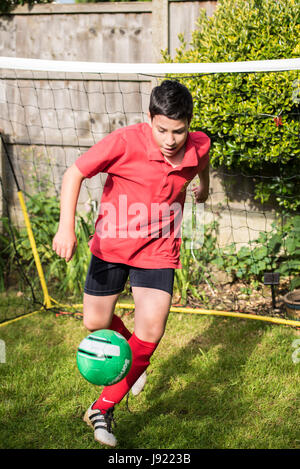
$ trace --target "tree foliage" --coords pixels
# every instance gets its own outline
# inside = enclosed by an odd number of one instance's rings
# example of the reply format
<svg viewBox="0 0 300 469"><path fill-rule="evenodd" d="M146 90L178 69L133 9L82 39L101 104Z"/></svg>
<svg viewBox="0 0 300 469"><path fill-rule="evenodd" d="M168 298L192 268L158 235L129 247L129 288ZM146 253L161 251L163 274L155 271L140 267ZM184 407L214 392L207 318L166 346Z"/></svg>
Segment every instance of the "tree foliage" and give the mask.
<svg viewBox="0 0 300 469"><path fill-rule="evenodd" d="M142 2L148 1L152 1L150 0L75 0L75 3L91 3L114 2L127 2L134 1L132 2L140 1L144 1Z"/></svg>
<svg viewBox="0 0 300 469"><path fill-rule="evenodd" d="M35 4L41 4L52 3L53 0L0 0L0 14L3 14L8 13L15 9L18 5L19 6L27 5L31 7Z"/></svg>
<svg viewBox="0 0 300 469"><path fill-rule="evenodd" d="M264 203L273 196L285 210L292 211L300 208L300 188L299 179L300 170L299 123L300 109L300 71L291 72L203 75L184 80L194 96L195 106L192 130L201 129L212 137L211 162L214 167L224 167L251 175L265 175L264 183L256 183L256 199ZM295 58L300 56L300 0L220 0L213 16L208 18L202 9L189 49L182 35L180 36L181 44L173 61L166 52L163 59L168 62L229 62Z"/></svg>
<svg viewBox="0 0 300 469"><path fill-rule="evenodd" d="M17 6L22 5L20 6L27 5L31 7L36 4L44 4L51 3L55 0L0 0L0 14L3 14L8 13L14 10ZM150 0L75 0L75 3L89 3L110 2L114 2L135 1L152 1Z"/></svg>

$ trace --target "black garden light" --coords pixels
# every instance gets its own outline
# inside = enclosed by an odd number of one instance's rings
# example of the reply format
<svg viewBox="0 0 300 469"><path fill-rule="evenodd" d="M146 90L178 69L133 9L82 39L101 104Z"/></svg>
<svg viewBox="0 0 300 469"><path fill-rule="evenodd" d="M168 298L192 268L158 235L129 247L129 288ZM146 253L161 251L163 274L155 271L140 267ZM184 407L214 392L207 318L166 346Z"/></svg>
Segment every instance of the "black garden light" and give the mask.
<svg viewBox="0 0 300 469"><path fill-rule="evenodd" d="M269 273L264 273L264 285L271 285L272 297L272 306L274 310L276 307L275 289L275 285L279 285L280 275L279 273L273 272L274 273L267 272Z"/></svg>

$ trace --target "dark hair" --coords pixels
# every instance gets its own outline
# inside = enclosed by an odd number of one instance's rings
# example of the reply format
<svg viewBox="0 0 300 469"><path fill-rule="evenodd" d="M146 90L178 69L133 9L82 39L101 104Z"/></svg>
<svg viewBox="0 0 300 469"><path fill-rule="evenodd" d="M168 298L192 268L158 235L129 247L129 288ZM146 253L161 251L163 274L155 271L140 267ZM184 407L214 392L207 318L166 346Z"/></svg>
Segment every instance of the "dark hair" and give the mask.
<svg viewBox="0 0 300 469"><path fill-rule="evenodd" d="M150 99L149 110L152 120L155 115L163 115L171 119L180 120L187 119L189 124L191 120L193 112L193 99L187 87L174 80L165 80L160 85L153 88L151 94Z"/></svg>

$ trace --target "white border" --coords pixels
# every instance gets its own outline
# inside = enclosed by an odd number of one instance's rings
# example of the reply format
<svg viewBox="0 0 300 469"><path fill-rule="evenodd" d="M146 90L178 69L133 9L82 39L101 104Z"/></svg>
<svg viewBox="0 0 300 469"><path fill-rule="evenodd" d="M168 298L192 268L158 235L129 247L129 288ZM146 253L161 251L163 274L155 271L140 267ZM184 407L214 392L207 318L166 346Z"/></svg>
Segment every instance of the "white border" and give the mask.
<svg viewBox="0 0 300 469"><path fill-rule="evenodd" d="M270 72L292 70L300 70L300 58L272 60L231 62L207 63L106 63L70 61L49 60L9 57L0 57L0 68L5 69L19 70L40 71L74 73L94 73L133 74L156 75L172 73L179 74L204 74L230 72L234 73L243 72Z"/></svg>

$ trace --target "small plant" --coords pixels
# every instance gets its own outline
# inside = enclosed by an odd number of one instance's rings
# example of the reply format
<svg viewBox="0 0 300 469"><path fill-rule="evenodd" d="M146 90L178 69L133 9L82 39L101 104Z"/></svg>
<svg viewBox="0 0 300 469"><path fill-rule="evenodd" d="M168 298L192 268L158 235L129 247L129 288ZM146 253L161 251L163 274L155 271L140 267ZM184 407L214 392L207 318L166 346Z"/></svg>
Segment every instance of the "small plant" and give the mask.
<svg viewBox="0 0 300 469"><path fill-rule="evenodd" d="M62 293L74 296L81 294L83 281L86 273L90 256L90 252L88 246L88 241L93 229L93 212L89 213L86 220L81 215L77 215L76 234L78 241L78 247L73 259L68 263L56 255L52 249L52 242L58 227L60 212L59 202L56 196L49 196L45 190L32 196L27 196L27 208L38 252L48 286L52 289L53 287ZM9 237L4 237L6 244L3 249L3 254L7 256L9 263L17 265L21 262L24 269L26 269L27 275L34 288L39 288L39 280L35 270L35 263L27 231L25 227L18 229L10 225L10 233ZM8 231L8 221L4 219L6 226ZM1 276L0 278L0 288L1 286Z"/></svg>
<svg viewBox="0 0 300 469"><path fill-rule="evenodd" d="M187 304L188 294L192 294L192 297L206 301L204 292L199 292L199 283L206 283L210 285L211 280L208 271L208 267L215 258L218 252L216 246L217 240L216 235L218 223L214 222L204 226L204 233L203 246L199 249L192 249L190 238L184 237L183 236L181 250L181 258L182 269L178 269L175 271L174 292L180 295L182 305L183 304Z"/></svg>
<svg viewBox="0 0 300 469"><path fill-rule="evenodd" d="M76 251L71 261L65 264L65 276L60 286L60 290L63 292L67 291L76 296L83 293L84 280L87 272L91 254L89 249L88 242L92 233L93 228L92 223L88 223L82 216L78 216L76 226L76 235L78 243Z"/></svg>
<svg viewBox="0 0 300 469"><path fill-rule="evenodd" d="M284 222L278 220L273 223L271 232L261 232L255 241L250 241L248 246L244 246L237 252L234 243L219 251L213 262L220 270L224 270L233 276L233 280L242 280L251 283L256 287L262 280L265 272L277 271L284 277L291 277L290 288L293 289L300 285L300 216L298 214Z"/></svg>

